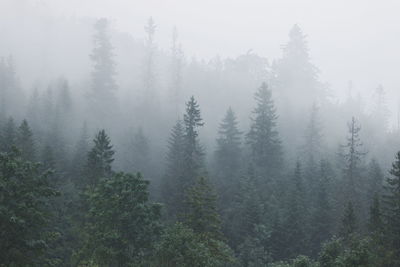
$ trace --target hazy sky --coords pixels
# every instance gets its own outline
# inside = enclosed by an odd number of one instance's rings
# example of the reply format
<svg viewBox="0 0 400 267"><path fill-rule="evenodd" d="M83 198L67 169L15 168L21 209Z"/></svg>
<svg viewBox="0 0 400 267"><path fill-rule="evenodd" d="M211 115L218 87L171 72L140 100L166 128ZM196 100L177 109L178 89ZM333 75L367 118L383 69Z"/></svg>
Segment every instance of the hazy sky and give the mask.
<svg viewBox="0 0 400 267"><path fill-rule="evenodd" d="M108 17L112 19L117 30L127 32L138 38L142 38L144 34L143 26L151 15L158 26L156 39L159 46L167 49L169 46L172 27L176 24L186 55L201 58L210 58L218 54L223 57L233 57L252 49L257 53L270 59L280 57L280 46L287 41L287 34L292 25L298 23L308 37L312 60L321 69L321 79L329 83L333 91L338 95L343 95L349 79L353 80L356 89L364 91L368 95L379 83L383 84L390 97L391 106L394 111L399 98L400 84L399 66L400 62L400 1L391 0L224 0L55 0L15 0L11 2L24 1L33 2L47 9L55 15L72 16Z"/></svg>

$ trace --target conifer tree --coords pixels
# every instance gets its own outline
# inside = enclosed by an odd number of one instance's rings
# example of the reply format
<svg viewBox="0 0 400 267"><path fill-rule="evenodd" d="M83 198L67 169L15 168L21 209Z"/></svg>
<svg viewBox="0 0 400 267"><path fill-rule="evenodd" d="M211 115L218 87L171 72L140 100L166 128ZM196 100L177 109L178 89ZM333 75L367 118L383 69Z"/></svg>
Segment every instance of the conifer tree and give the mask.
<svg viewBox="0 0 400 267"><path fill-rule="evenodd" d="M100 18L94 25L95 32L93 39L94 46L90 57L93 63L91 98L93 110L95 118L103 120L107 119L114 110L116 105L115 92L118 87L115 80L115 73L116 75L113 47L109 35L109 21L104 18ZM107 107L113 107L111 109Z"/></svg>
<svg viewBox="0 0 400 267"><path fill-rule="evenodd" d="M221 203L230 203L229 197L233 195L233 190L237 184L238 174L241 168L241 133L238 128L238 123L235 114L231 108L229 108L219 127L217 142L217 146L214 157L215 161L215 172L217 180L216 182L221 198Z"/></svg>
<svg viewBox="0 0 400 267"><path fill-rule="evenodd" d="M200 111L199 106L193 95L186 104L186 112L184 115L184 126L185 130L184 137L184 173L185 179L184 184L185 188L192 185L197 177L201 174L201 170L203 166L203 156L204 154L202 148L199 143L198 136L198 128L204 125L202 120Z"/></svg>
<svg viewBox="0 0 400 267"><path fill-rule="evenodd" d="M35 149L32 131L31 130L26 120L23 120L23 121L18 129L16 138L17 144L18 149L21 151L21 157L26 160L32 161L33 162L35 158Z"/></svg>
<svg viewBox="0 0 400 267"><path fill-rule="evenodd" d="M400 264L400 199L400 152L398 152L395 160L390 171L390 175L386 180L387 184L386 188L386 192L384 196L384 218L387 230L386 237L386 241L390 248L393 249L393 264Z"/></svg>
<svg viewBox="0 0 400 267"><path fill-rule="evenodd" d="M221 223L220 218L217 212L216 201L217 199L213 189L206 178L201 177L196 180L194 185L188 188L186 195L186 202L188 207L188 211L185 216L184 220L186 225L192 229L196 233L204 235L210 238L216 239L220 239L222 234L220 230L220 225Z"/></svg>
<svg viewBox="0 0 400 267"><path fill-rule="evenodd" d="M181 209L183 207L179 204L183 203L184 182L184 149L185 145L184 128L182 120L178 120L172 129L168 142L168 149L166 157L166 172L164 176L162 184L161 193L163 201L166 205L166 209L167 217L172 218L179 214L183 212Z"/></svg>
<svg viewBox="0 0 400 267"><path fill-rule="evenodd" d="M263 83L256 93L255 95L256 107L253 111L253 115L250 130L247 135L247 143L249 144L251 151L251 155L256 168L263 177L261 178L269 180L276 177L279 173L282 165L282 154L281 143L276 126L277 115L276 114L276 109L273 102L271 90L269 90L266 83Z"/></svg>
<svg viewBox="0 0 400 267"><path fill-rule="evenodd" d="M144 134L142 128L140 127L134 135L133 137L132 144L132 160L133 168L135 172L139 172L145 175L150 176L149 172L151 172L150 165L150 153L149 142L147 138Z"/></svg>
<svg viewBox="0 0 400 267"><path fill-rule="evenodd" d="M14 149L12 149L16 144L16 127L14 121L12 117L10 117L4 127L2 135L2 151L6 152L10 152Z"/></svg>
<svg viewBox="0 0 400 267"><path fill-rule="evenodd" d="M356 233L357 229L357 219L354 210L352 202L348 202L345 208L342 220L342 223L339 234L344 240L348 242L353 236Z"/></svg>
<svg viewBox="0 0 400 267"><path fill-rule="evenodd" d="M87 126L86 122L85 122L81 130L80 136L75 146L75 150L72 159L70 168L69 173L74 184L77 186L82 188L84 184L82 184L83 182L83 178L85 170L85 164L87 160L87 156L89 151L89 138Z"/></svg>
<svg viewBox="0 0 400 267"><path fill-rule="evenodd" d="M114 151L109 138L105 132L105 130L100 130L93 140L94 146L88 153L87 161L85 169L86 177L86 185L93 189L98 183L101 179L108 178L113 174L112 167L111 165L114 160L113 156L115 152Z"/></svg>
<svg viewBox="0 0 400 267"><path fill-rule="evenodd" d="M317 255L323 242L326 242L332 234L332 228L333 224L332 219L332 209L329 198L330 173L332 172L330 164L326 161L321 161L320 165L319 178L317 182L315 207L313 211L311 225L311 249L313 255Z"/></svg>
<svg viewBox="0 0 400 267"><path fill-rule="evenodd" d="M368 229L370 233L375 234L381 234L383 230L383 221L380 201L380 197L376 192L374 195L372 204L370 208L370 215L368 225Z"/></svg>
<svg viewBox="0 0 400 267"><path fill-rule="evenodd" d="M172 101L174 105L174 111L177 116L180 108L180 104L182 101L182 72L184 55L180 44L178 42L178 30L174 26L172 34L171 57L171 73L170 90L170 94Z"/></svg>

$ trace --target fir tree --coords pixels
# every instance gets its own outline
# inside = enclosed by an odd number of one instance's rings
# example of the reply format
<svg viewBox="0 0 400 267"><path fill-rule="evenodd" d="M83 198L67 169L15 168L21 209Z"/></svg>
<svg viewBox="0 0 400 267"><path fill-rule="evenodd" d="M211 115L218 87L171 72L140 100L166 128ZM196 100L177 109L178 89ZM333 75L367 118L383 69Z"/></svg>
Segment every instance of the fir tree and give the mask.
<svg viewBox="0 0 400 267"><path fill-rule="evenodd" d="M269 180L276 177L279 173L282 165L282 153L281 144L276 127L276 123L277 117L271 92L268 88L266 83L263 83L256 93L255 95L256 107L253 111L252 121L250 130L246 137L251 150L252 159L255 164L256 169L260 171L263 179Z"/></svg>
<svg viewBox="0 0 400 267"><path fill-rule="evenodd" d="M117 89L117 85L115 79L115 74L116 74L113 50L109 35L109 21L104 18L97 20L94 26L95 32L93 39L94 47L90 56L93 63L92 81L91 98L95 118L103 120L107 119L115 108L116 99L114 94ZM108 109L107 107L112 107L112 109Z"/></svg>
<svg viewBox="0 0 400 267"><path fill-rule="evenodd" d="M11 152L16 144L16 132L17 130L14 121L12 117L10 117L4 127L2 135L2 151L7 152Z"/></svg>
<svg viewBox="0 0 400 267"><path fill-rule="evenodd" d="M345 239L344 240L348 242L353 236L356 233L357 229L357 219L354 210L352 202L348 202L345 208L344 213L342 220L342 224L340 230L340 236Z"/></svg>
<svg viewBox="0 0 400 267"><path fill-rule="evenodd" d="M211 186L206 178L202 177L196 180L195 184L189 188L186 193L186 202L188 207L188 211L185 215L184 221L186 225L192 229L196 233L204 235L210 238L219 239L221 238L220 223L221 223L220 218L217 212L216 203L217 198Z"/></svg>
<svg viewBox="0 0 400 267"><path fill-rule="evenodd" d="M384 196L384 218L387 230L386 237L386 241L390 248L393 249L393 263L397 266L400 262L400 197L400 152L398 152L395 160L390 171L391 176L386 179L387 184L386 189L386 193Z"/></svg>
<svg viewBox="0 0 400 267"><path fill-rule="evenodd" d="M168 149L166 157L166 172L163 181L161 191L163 201L166 205L166 209L167 217L172 218L179 214L183 212L182 205L184 198L183 191L184 193L184 158L185 160L184 153L185 142L184 135L184 127L182 121L178 120L174 126L171 131L170 137L168 141Z"/></svg>
<svg viewBox="0 0 400 267"><path fill-rule="evenodd" d="M113 156L115 152L114 151L109 138L106 134L104 130L100 130L93 141L95 146L89 151L87 159L87 163L85 168L86 178L86 185L93 189L98 183L101 179L108 178L113 174L112 167L111 165L114 160Z"/></svg>
<svg viewBox="0 0 400 267"><path fill-rule="evenodd" d="M185 130L184 137L184 174L185 178L184 185L185 187L192 186L195 180L200 174L201 170L203 166L203 154L202 148L199 143L198 136L198 128L204 125L201 116L199 106L193 96L192 96L186 105L186 114L184 114L184 126Z"/></svg>
<svg viewBox="0 0 400 267"><path fill-rule="evenodd" d="M383 229L383 221L381 209L380 205L380 196L376 193L375 193L373 198L373 202L370 208L370 215L368 225L368 229L370 233L374 234L378 234L382 233Z"/></svg>
<svg viewBox="0 0 400 267"><path fill-rule="evenodd" d="M216 182L221 198L221 203L229 203L230 196L232 196L234 192L233 191L237 183L238 174L241 168L241 133L238 128L238 123L234 112L229 108L219 127L217 142L217 146L214 157L215 161L215 172L217 180Z"/></svg>
<svg viewBox="0 0 400 267"><path fill-rule="evenodd" d="M26 120L23 120L23 121L18 129L16 138L18 150L19 148L21 152L21 157L26 160L33 161L34 161L35 157L35 149L32 131L31 130Z"/></svg>

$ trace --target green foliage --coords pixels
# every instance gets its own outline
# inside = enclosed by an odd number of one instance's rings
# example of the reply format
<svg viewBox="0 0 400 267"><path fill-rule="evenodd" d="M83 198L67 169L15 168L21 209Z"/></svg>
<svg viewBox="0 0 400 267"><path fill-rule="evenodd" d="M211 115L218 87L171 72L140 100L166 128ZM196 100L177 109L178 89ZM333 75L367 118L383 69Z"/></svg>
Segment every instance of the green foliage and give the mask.
<svg viewBox="0 0 400 267"><path fill-rule="evenodd" d="M186 200L188 210L184 218L185 224L192 229L195 233L208 236L217 239L221 239L220 224L220 218L217 212L216 205L216 196L211 186L206 178L200 176L197 180L193 186L189 188L186 194L187 195Z"/></svg>
<svg viewBox="0 0 400 267"><path fill-rule="evenodd" d="M140 174L135 175L122 173L117 173L107 179L100 180L98 184L93 191L87 190L87 201L89 209L85 226L85 245L78 258L80 261L87 260L91 261L99 266L126 266L134 262L144 261L145 257L149 255L156 239L160 233L160 204L148 203L148 181L143 180Z"/></svg>
<svg viewBox="0 0 400 267"><path fill-rule="evenodd" d="M349 241L353 236L356 232L357 228L357 219L354 210L352 202L348 202L346 206L342 220L342 223L340 231L340 235L347 241Z"/></svg>
<svg viewBox="0 0 400 267"><path fill-rule="evenodd" d="M26 120L23 120L23 121L18 129L17 128L16 143L18 148L21 152L21 157L26 160L33 161L34 161L35 157L35 149L32 131L31 130Z"/></svg>
<svg viewBox="0 0 400 267"><path fill-rule="evenodd" d="M40 172L38 164L26 161L22 159L20 154L15 150L9 153L1 153L0 156L0 257L0 266L43 266L44 262L43 256L55 234L49 225L51 214L49 210L49 201L58 194L50 185L48 179L48 172L44 173Z"/></svg>
<svg viewBox="0 0 400 267"><path fill-rule="evenodd" d="M111 165L114 160L113 156L115 152L114 151L109 138L106 134L104 130L100 130L93 141L95 146L89 151L87 160L87 164L85 169L87 182L85 184L92 188L96 186L100 179L109 177L113 174Z"/></svg>
<svg viewBox="0 0 400 267"><path fill-rule="evenodd" d="M263 83L255 94L256 106L253 112L252 122L249 131L246 136L248 145L250 146L252 159L258 171L259 169L264 179L276 178L270 176L275 176L279 173L282 162L282 150L278 132L276 128L276 123L277 119L276 110L272 97L272 92L268 88L266 83Z"/></svg>
<svg viewBox="0 0 400 267"><path fill-rule="evenodd" d="M156 258L154 266L177 267L209 267L228 266L234 262L231 251L228 246L221 241L213 239L205 239L203 235L196 234L193 230L180 223L178 223L167 228L160 241L157 245L155 254Z"/></svg>

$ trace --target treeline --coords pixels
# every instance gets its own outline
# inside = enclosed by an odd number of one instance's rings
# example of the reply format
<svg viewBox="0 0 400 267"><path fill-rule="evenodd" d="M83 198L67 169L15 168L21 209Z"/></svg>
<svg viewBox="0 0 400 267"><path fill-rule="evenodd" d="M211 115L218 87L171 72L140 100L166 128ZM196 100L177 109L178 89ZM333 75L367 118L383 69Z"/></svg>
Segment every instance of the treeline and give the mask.
<svg viewBox="0 0 400 267"><path fill-rule="evenodd" d="M317 69L310 63L305 37L297 25L290 32L289 41L283 48L283 56L268 69L265 60L251 53L223 63L215 61L210 69L197 62L186 67L175 31L171 52L169 94L165 99L160 97L160 84L154 66L158 64L154 38L156 26L151 18L147 24L141 90L137 98L119 99L116 65L107 19L100 19L94 25L91 83L85 96L72 93L68 79L60 78L45 88L34 88L29 99L24 101L21 85L11 59L0 62L0 266L307 266L400 266L400 153L390 169L388 162L393 160L394 150L399 148L398 131L389 131L383 88L379 86L372 114L366 114L357 100L351 97L343 104L336 104L328 99L326 86L318 80ZM250 91L256 91L250 107L245 103L227 108L225 115L220 111L232 102L252 97ZM184 102L186 86L205 88ZM250 89L237 91L238 86Z"/></svg>

